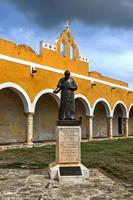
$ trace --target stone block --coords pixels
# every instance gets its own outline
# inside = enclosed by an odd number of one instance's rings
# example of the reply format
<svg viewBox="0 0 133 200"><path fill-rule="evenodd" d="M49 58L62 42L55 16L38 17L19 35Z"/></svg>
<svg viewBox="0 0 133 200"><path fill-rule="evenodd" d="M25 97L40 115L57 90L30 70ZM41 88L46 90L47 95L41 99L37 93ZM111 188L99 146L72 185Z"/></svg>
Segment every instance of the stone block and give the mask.
<svg viewBox="0 0 133 200"><path fill-rule="evenodd" d="M81 128L78 126L73 126L75 127L69 126L57 126L56 131L56 163L61 164L75 164L75 163L79 164L81 161L80 149L81 135Z"/></svg>
<svg viewBox="0 0 133 200"><path fill-rule="evenodd" d="M86 178L89 178L89 169L88 169L83 165L81 163L81 150L80 146L81 140L81 130L80 126L57 126L56 129L56 160L55 162L50 164L49 167L49 174L51 179L56 179L60 181L66 182L83 183ZM61 169L65 170L62 174ZM76 170L78 171L73 171Z"/></svg>

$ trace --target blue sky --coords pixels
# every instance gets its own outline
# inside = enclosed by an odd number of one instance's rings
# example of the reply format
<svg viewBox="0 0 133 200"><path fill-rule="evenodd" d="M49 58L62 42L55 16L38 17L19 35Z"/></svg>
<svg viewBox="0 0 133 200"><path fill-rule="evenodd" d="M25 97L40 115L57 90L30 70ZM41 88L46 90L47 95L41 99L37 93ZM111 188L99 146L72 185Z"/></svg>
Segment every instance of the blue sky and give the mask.
<svg viewBox="0 0 133 200"><path fill-rule="evenodd" d="M82 1L78 0L40 0L25 0L21 1L17 0L0 0L0 38L11 40L19 44L26 44L32 47L37 52L39 52L39 42L42 40L49 43L53 43L65 27L67 18L70 22L70 26L80 50L81 55L87 57L89 60L91 71L97 71L106 76L122 80L128 82L130 87L133 87L133 12L133 2L130 0L111 0L113 1L105 0L86 0Z"/></svg>

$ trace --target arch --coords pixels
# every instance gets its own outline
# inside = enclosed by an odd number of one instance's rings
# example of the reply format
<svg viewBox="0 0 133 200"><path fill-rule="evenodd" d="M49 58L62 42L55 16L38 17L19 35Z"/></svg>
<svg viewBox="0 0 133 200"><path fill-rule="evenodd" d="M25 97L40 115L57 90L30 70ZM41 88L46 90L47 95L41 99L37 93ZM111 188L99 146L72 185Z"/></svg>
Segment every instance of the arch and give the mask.
<svg viewBox="0 0 133 200"><path fill-rule="evenodd" d="M73 44L71 44L70 47L70 59L73 59L74 61L75 57L75 52L76 50Z"/></svg>
<svg viewBox="0 0 133 200"><path fill-rule="evenodd" d="M128 116L129 120L128 123L128 134L129 136L133 136L133 102L129 107L128 112Z"/></svg>
<svg viewBox="0 0 133 200"><path fill-rule="evenodd" d="M88 100L84 95L80 94L76 94L75 97L76 100L77 98L80 99L84 106L85 107L86 115L87 116L91 115L91 108L90 104Z"/></svg>
<svg viewBox="0 0 133 200"><path fill-rule="evenodd" d="M36 95L32 104L32 111L34 114L37 102L41 96L45 94L49 94L54 98L58 105L59 107L60 101L60 94L57 94L57 95L53 93L53 89L45 89L41 91Z"/></svg>
<svg viewBox="0 0 133 200"><path fill-rule="evenodd" d="M57 99L58 97L51 92L53 91L52 89L48 89L48 90L41 91L39 95L37 95L36 102L34 109L35 109L34 111L35 115L34 116L33 141L35 142L44 141L55 140L56 136L55 131L55 129L58 117L59 110L58 99Z"/></svg>
<svg viewBox="0 0 133 200"><path fill-rule="evenodd" d="M18 94L13 90L8 87L1 90L0 91L0 132L0 143L6 144L15 143L22 143L26 142L26 138L27 128L26 123L27 125L27 117L24 112L24 106L22 101Z"/></svg>
<svg viewBox="0 0 133 200"><path fill-rule="evenodd" d="M12 90L18 94L21 99L23 103L25 113L26 112L31 112L31 102L29 97L25 90L17 84L16 83L8 82L6 83L4 83L0 84L0 90L5 89L3 88L8 88Z"/></svg>
<svg viewBox="0 0 133 200"><path fill-rule="evenodd" d="M120 105L122 109L124 119L125 117L126 119L129 115L129 113L125 104L123 103L125 102L123 102L119 100L119 101L116 102L113 108L112 112L112 116L114 116L114 112L117 105Z"/></svg>
<svg viewBox="0 0 133 200"><path fill-rule="evenodd" d="M106 111L106 115L107 117L111 117L112 113L111 108L109 103L106 99L102 98L98 98L100 99L97 99L93 105L92 111L92 115L94 115L94 111L97 104L100 102L103 104Z"/></svg>
<svg viewBox="0 0 133 200"><path fill-rule="evenodd" d="M129 106L128 111L128 118L130 113L130 112L133 106L133 103Z"/></svg>
<svg viewBox="0 0 133 200"><path fill-rule="evenodd" d="M65 57L66 55L66 43L63 41L62 40L60 47L60 54Z"/></svg>

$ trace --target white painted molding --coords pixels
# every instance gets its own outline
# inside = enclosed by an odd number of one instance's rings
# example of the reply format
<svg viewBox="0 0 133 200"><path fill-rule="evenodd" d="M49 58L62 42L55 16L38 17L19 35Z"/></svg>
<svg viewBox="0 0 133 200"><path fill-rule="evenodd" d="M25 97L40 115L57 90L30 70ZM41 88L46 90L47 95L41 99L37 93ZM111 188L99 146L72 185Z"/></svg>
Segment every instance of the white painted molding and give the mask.
<svg viewBox="0 0 133 200"><path fill-rule="evenodd" d="M112 112L113 117L114 116L114 112L117 105L119 104L121 106L123 114L123 117L128 118L129 117L129 113L127 108L125 104L123 103L125 102L123 102L119 100L119 101L116 102L114 106Z"/></svg>
<svg viewBox="0 0 133 200"><path fill-rule="evenodd" d="M29 97L25 90L20 86L18 84L11 82L8 82L0 84L0 90L5 89L3 88L8 88L12 90L18 94L22 101L24 106L24 111L27 112L31 112L31 102Z"/></svg>
<svg viewBox="0 0 133 200"><path fill-rule="evenodd" d="M94 111L96 106L99 102L103 103L104 106L106 111L106 116L108 117L112 117L112 112L111 107L109 103L106 99L102 98L100 98L96 100L93 105L92 109L93 117L94 115Z"/></svg>
<svg viewBox="0 0 133 200"><path fill-rule="evenodd" d="M58 93L59 94L54 94L53 91L53 89L45 89L41 91L36 95L32 104L31 107L32 112L35 113L35 111L36 105L40 97L45 94L50 94L56 101L59 107L60 101L60 94Z"/></svg>
<svg viewBox="0 0 133 200"><path fill-rule="evenodd" d="M0 59L5 60L16 63L32 67L34 67L49 71L56 72L54 73L64 74L64 70L60 70L60 69L47 66L41 65L40 64L31 62L24 60L16 58L15 58L1 54L0 55ZM116 84L109 82L94 78L87 76L86 76L79 74L75 73L71 73L72 76L75 77L86 80L91 81L92 81L106 85L110 86L111 87L112 87L112 83L114 87L120 88L128 91L132 91L133 93L133 89L123 86Z"/></svg>
<svg viewBox="0 0 133 200"><path fill-rule="evenodd" d="M7 88L11 89L19 95L22 101L24 106L24 110L25 112L34 113L35 111L36 104L38 100L41 96L45 94L49 94L52 95L58 104L59 106L60 98L60 94L57 95L53 94L53 89L46 89L39 92L34 99L33 103L32 104L28 95L24 89L22 87L15 83L11 82L7 82L5 83L0 84L0 90ZM94 104L92 108L91 108L90 104L88 100L84 95L80 94L76 94L75 97L75 99L79 98L81 100L85 107L87 117L88 116L92 116L94 115L94 111L95 107L98 102L103 102L105 107L106 111L108 117L113 117L116 106L119 104L122 106L122 109L124 117L128 118L130 110L133 105L132 103L129 108L128 110L126 106L122 101L117 101L114 106L112 111L110 105L106 99L102 98L97 99Z"/></svg>
<svg viewBox="0 0 133 200"><path fill-rule="evenodd" d="M133 107L133 103L131 104L128 109L128 115L130 114L130 110L131 110L131 108ZM129 116L128 117L129 117Z"/></svg>
<svg viewBox="0 0 133 200"><path fill-rule="evenodd" d="M88 59L82 56L79 56L79 60L83 61L88 63Z"/></svg>
<svg viewBox="0 0 133 200"><path fill-rule="evenodd" d="M92 114L92 110L90 104L88 100L84 95L80 94L76 94L75 97L75 99L80 99L83 104L85 108L86 114L87 116L91 116Z"/></svg>
<svg viewBox="0 0 133 200"><path fill-rule="evenodd" d="M42 48L44 48L54 51L58 50L56 49L58 48L54 45L49 44L44 42L45 41L41 41L40 44L40 50L41 52Z"/></svg>

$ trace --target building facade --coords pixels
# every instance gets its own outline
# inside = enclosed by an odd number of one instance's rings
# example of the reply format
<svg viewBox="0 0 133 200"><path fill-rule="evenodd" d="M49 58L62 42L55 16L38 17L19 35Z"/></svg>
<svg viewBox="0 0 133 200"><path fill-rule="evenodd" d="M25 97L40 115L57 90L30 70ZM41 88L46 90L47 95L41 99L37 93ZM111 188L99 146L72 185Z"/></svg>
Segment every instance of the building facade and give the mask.
<svg viewBox="0 0 133 200"><path fill-rule="evenodd" d="M68 26L55 42L55 45L50 45L43 42L40 43L40 54L36 54L31 48L25 45L17 45L14 43L6 40L0 39L0 144L15 143L28 143L50 141L55 140L55 128L58 115L60 100L60 94L58 95L53 94L53 90L56 86L58 81L63 75L65 70L67 69L71 71L71 75L77 83L78 89L75 94L76 111L77 117L82 117L82 138L90 140L94 138L100 138L127 137L133 136L133 90L129 88L127 83L106 77L97 72L90 72L88 60L80 56L79 50L74 38Z"/></svg>

